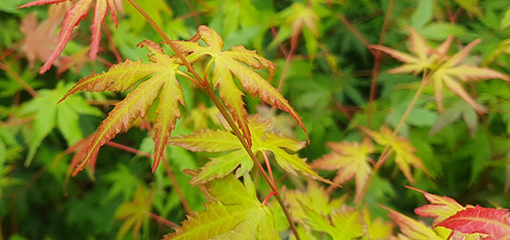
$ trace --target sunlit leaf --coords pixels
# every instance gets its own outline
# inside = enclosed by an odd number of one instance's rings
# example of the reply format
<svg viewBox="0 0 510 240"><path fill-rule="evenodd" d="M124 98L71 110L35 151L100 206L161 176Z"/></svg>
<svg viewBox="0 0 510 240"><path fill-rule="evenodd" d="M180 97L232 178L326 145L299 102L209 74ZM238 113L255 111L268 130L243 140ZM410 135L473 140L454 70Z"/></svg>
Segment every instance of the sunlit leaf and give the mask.
<svg viewBox="0 0 510 240"><path fill-rule="evenodd" d="M379 144L383 146L390 145L395 153L395 161L411 184L414 184L414 180L413 176L411 172L410 165L420 169L427 173L427 170L423 164L422 160L417 156L415 154L416 150L414 146L404 137L400 136L396 136L392 139L393 132L386 126L381 126L380 132L376 132L363 127L360 128L365 132L375 141Z"/></svg>
<svg viewBox="0 0 510 240"><path fill-rule="evenodd" d="M506 240L510 239L510 214L507 209L498 209L484 208L477 205L473 208L467 208L456 213L456 214L441 222L437 225L464 233L475 233L486 234L489 236L484 238L484 240Z"/></svg>
<svg viewBox="0 0 510 240"><path fill-rule="evenodd" d="M365 141L361 143L355 142L354 143L344 142L337 143L329 142L328 146L332 148L333 152L322 157L321 159L317 160L310 164L311 168L326 170L338 170L337 174L333 182L336 183L341 184L351 179L356 179L356 193L355 202L359 201L361 196L362 196L369 177L372 171L372 168L369 163L372 159L368 155L372 153L374 149L369 141Z"/></svg>
<svg viewBox="0 0 510 240"><path fill-rule="evenodd" d="M87 152L82 161L76 168L73 175L84 169L89 162L96 159L100 147L122 131L128 129L136 119L143 116L159 94L159 104L155 112L157 116L154 125L154 134L153 138L155 145L153 171L158 167L159 163L164 157L164 150L171 133L175 126L177 120L180 116L179 102L184 106L184 97L181 87L176 78L178 65L174 59L164 53L160 46L150 41L143 41L139 45L148 49L151 63L134 62L129 60L114 66L107 72L99 74L95 73L79 81L60 101L64 100L70 95L82 90L91 92L112 91L124 91L142 79L150 78L140 84L137 88L127 95L125 99L115 105L115 107L97 129L92 140L87 147Z"/></svg>
<svg viewBox="0 0 510 240"><path fill-rule="evenodd" d="M180 146L192 151L219 152L232 151L227 154L214 158L201 168L201 172L190 181L192 185L206 182L216 178L221 178L237 169L235 176L239 177L252 169L253 163L251 159L242 146L235 135L231 132L218 130L215 131L207 130L202 132L198 132L188 136L184 136L170 139L168 143ZM297 176L297 171L300 171L303 175L318 179L325 182L330 183L328 180L322 178L305 163L305 159L301 159L295 154L289 154L286 150L295 152L304 147L304 143L285 136L276 134L268 131L271 125L270 121L261 122L258 115L248 117L249 127L252 133L252 138L253 144L251 149L255 153L268 151L272 152L278 165L288 172Z"/></svg>
<svg viewBox="0 0 510 240"><path fill-rule="evenodd" d="M273 215L271 211L268 207L261 204L257 198L253 183L249 175L244 175L244 185L232 175L227 175L226 177L208 182L204 185L203 191L209 201L205 205L207 209L203 212L195 212L186 220L182 222L182 226L175 229L175 233L167 235L162 239L188 240L201 239L235 239L266 240L280 239L278 233L274 228ZM196 172L188 171L192 175L196 175Z"/></svg>
<svg viewBox="0 0 510 240"><path fill-rule="evenodd" d="M188 60L193 62L206 55L212 57L208 65L214 63L214 66L211 81L215 88L219 87L219 94L225 105L245 136L249 144L252 144L250 129L248 127L247 112L242 98L244 94L239 90L234 81L233 75L239 80L243 88L252 96L258 96L263 102L287 112L294 118L306 133L304 125L301 118L284 97L272 85L252 69L267 68L269 71L269 79L271 79L276 68L275 64L252 51L246 49L242 46L233 46L230 51L221 51L224 45L221 37L213 30L205 26L200 26L198 30L198 35L207 45L206 47L200 46L198 42L175 41L175 43L182 52L189 53Z"/></svg>

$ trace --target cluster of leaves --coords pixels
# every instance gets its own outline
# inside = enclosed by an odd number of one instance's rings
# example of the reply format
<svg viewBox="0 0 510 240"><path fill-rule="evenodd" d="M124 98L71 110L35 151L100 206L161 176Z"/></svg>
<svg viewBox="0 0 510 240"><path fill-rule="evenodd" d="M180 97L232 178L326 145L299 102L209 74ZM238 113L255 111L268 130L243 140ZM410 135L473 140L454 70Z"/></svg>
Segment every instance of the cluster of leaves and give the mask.
<svg viewBox="0 0 510 240"><path fill-rule="evenodd" d="M8 0L1 4L0 35L0 235L13 239L67 239L79 236L92 239L193 239L505 239L510 235L509 207L510 173L509 70L510 4L503 1L426 0L382 1L218 1L50 0L20 1ZM434 218L430 225L416 220L417 216ZM42 64L38 75L32 70ZM28 8L50 4L48 8ZM431 203L422 205L423 196ZM104 19L109 12L113 22ZM93 7L94 16L86 18Z"/></svg>

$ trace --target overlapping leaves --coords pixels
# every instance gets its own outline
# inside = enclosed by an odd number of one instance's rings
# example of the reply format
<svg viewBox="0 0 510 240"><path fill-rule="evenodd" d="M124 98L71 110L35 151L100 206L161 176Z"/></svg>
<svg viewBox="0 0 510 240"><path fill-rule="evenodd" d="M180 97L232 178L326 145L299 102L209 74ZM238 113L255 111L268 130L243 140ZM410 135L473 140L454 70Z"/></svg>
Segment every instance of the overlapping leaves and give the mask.
<svg viewBox="0 0 510 240"><path fill-rule="evenodd" d="M219 87L219 94L233 118L238 124L249 144L252 145L251 134L248 125L247 113L242 98L244 94L238 89L234 81L233 75L239 80L243 88L252 96L257 95L263 102L287 112L294 118L306 133L304 125L301 118L284 97L274 87L251 68L260 69L266 67L269 71L270 80L276 68L275 64L252 51L246 49L242 46L233 46L230 51L222 51L224 44L222 38L213 30L205 26L198 27L198 35L208 46L200 46L198 42L174 41L180 51L191 54L186 58L191 62L195 62L202 57L207 55L211 57L207 69L214 63L214 66L211 80L214 87Z"/></svg>
<svg viewBox="0 0 510 240"><path fill-rule="evenodd" d="M74 171L74 175L83 169L91 160L96 159L99 148L123 130L127 130L138 117L143 117L160 92L159 97L159 104L156 110L157 116L154 125L154 134L153 138L155 145L153 171L158 167L159 163L164 157L164 149L177 120L180 116L178 102L184 105L184 99L182 89L176 78L178 64L174 59L164 53L160 46L150 41L143 41L139 45L148 49L151 63L134 62L129 60L114 66L107 72L92 75L82 79L67 93L61 101L70 95L82 90L91 92L112 91L124 91L139 81L148 77L148 80L140 84L137 88L127 95L125 99L117 104L98 128L88 146L84 158Z"/></svg>
<svg viewBox="0 0 510 240"><path fill-rule="evenodd" d="M482 41L478 39L470 43L453 56L447 56L447 52L454 38L450 37L435 49L431 49L426 43L425 39L414 30L409 27L409 39L410 43L408 49L414 56L388 47L377 45L373 45L370 47L384 52L404 63L402 66L389 70L388 73L412 73L416 74L423 73L428 74L429 83L433 85L435 98L440 112L442 112L443 107L442 102L442 93L444 86L470 104L475 109L479 112L484 112L485 108L477 103L462 87L458 80L465 82L469 80L500 79L510 81L510 77L499 72L488 68L475 66L468 63L460 64L465 59L472 48Z"/></svg>
<svg viewBox="0 0 510 240"><path fill-rule="evenodd" d="M53 51L46 62L40 70L40 74L46 72L56 60L72 37L72 31L79 23L87 17L89 10L94 0L78 0L72 8L67 11L57 43ZM96 0L95 11L95 15L91 26L92 36L91 50L90 51L89 56L92 61L95 59L99 50L99 45L101 38L101 25L106 15L108 9L112 18L116 24L118 24L117 9L120 4L119 0ZM53 4L57 4L66 2L70 0L36 0L18 7L21 8L30 7L38 5Z"/></svg>
<svg viewBox="0 0 510 240"><path fill-rule="evenodd" d="M191 135L170 139L168 143L180 146L192 151L199 152L229 152L222 156L214 158L202 168L200 173L191 180L192 185L206 182L216 178L221 178L232 172L237 168L234 176L239 177L252 169L253 163L249 156L233 133L225 130L205 130L207 131L197 132ZM295 154L289 154L286 150L295 152L304 147L304 142L300 142L283 135L278 135L267 131L271 125L270 121L260 121L259 116L255 115L248 118L248 125L252 134L252 151L255 153L268 151L272 152L277 163L281 167L286 171L297 176L297 170L303 174L320 180L326 182L330 182L322 178L305 163L305 159L301 159Z"/></svg>
<svg viewBox="0 0 510 240"><path fill-rule="evenodd" d="M467 208L472 208L472 206L463 207L453 199L448 197L444 196L443 197L428 193L419 189L408 187L407 188L423 193L424 195L430 203L424 206L415 209L415 213L423 217L435 217L432 225L437 226L437 225L458 212L463 210ZM480 234L468 234L455 230L452 234L452 240L459 240L463 239L468 240L476 240L480 239Z"/></svg>
<svg viewBox="0 0 510 240"><path fill-rule="evenodd" d="M273 215L271 211L268 207L261 204L257 198L255 188L249 175L245 174L243 178L245 183L243 184L231 175L206 183L202 189L208 201L205 205L207 209L203 212L195 212L184 221L181 227L175 229L175 233L164 236L164 240L171 239L179 240L206 239L237 239L266 240L281 239L274 227ZM192 175L196 175L196 171L188 171Z"/></svg>
<svg viewBox="0 0 510 240"><path fill-rule="evenodd" d="M458 212L456 214L441 222L437 225L465 233L477 233L486 234L489 236L484 238L486 240L506 240L510 239L510 214L507 209L498 209L484 208L479 206L475 206Z"/></svg>
<svg viewBox="0 0 510 240"><path fill-rule="evenodd" d="M395 152L395 161L402 171L407 179L414 185L414 180L413 176L411 172L410 165L420 169L427 173L427 170L423 164L422 160L417 156L414 153L416 150L406 137L398 136L393 137L392 131L386 126L381 126L380 132L376 132L363 127L360 127L363 131L367 133L371 138L379 144L383 146L390 145L392 150Z"/></svg>
<svg viewBox="0 0 510 240"><path fill-rule="evenodd" d="M355 142L354 143L346 142L337 143L331 142L327 145L332 148L333 152L324 156L320 159L312 163L311 167L316 169L331 170L338 170L337 175L333 181L334 183L341 184L353 178L356 180L356 193L355 202L359 201L364 189L365 188L369 177L372 171L372 168L369 163L372 159L368 155L374 151L371 142L365 141L361 143Z"/></svg>

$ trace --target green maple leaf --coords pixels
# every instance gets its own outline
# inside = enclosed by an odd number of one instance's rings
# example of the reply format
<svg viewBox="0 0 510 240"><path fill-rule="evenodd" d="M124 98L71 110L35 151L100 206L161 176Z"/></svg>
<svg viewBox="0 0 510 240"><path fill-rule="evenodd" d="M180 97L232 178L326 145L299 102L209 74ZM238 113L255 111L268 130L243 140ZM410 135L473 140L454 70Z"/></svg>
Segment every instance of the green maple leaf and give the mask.
<svg viewBox="0 0 510 240"><path fill-rule="evenodd" d="M93 0L78 0L70 10L66 11L66 16L62 24L62 26L56 46L46 62L40 70L41 74L47 71L56 60L72 37L72 30L78 25L80 21L84 20L88 14L90 8L93 3ZM110 14L116 25L118 25L118 20L116 10L120 5L119 0L95 0L95 13L91 27L92 35L92 41L89 56L92 61L95 59L99 50L99 45L101 38L101 23L103 22L107 12L109 10ZM70 1L68 0L36 0L23 5L17 8L33 7L31 6L50 4L56 4Z"/></svg>
<svg viewBox="0 0 510 240"><path fill-rule="evenodd" d="M480 38L470 43L457 53L451 57L446 55L453 39L451 36L434 50L427 46L425 39L414 30L409 27L409 38L410 44L408 50L416 56L413 56L384 46L376 45L372 45L371 48L382 51L406 64L388 71L390 73L411 73L418 74L424 72L430 73L429 82L434 88L434 94L440 113L443 109L442 102L442 92L444 86L468 103L479 112L484 112L485 108L476 102L462 87L458 80L465 82L469 80L498 79L497 78L510 82L510 77L497 71L488 68L475 66L468 63L459 65L473 47L480 43Z"/></svg>
<svg viewBox="0 0 510 240"><path fill-rule="evenodd" d="M233 118L238 124L249 144L252 145L250 130L248 126L247 112L242 98L244 94L237 87L233 77L234 76L239 80L243 88L252 96L257 95L263 102L287 112L294 118L306 133L306 130L301 118L284 97L269 83L250 68L259 69L266 67L269 71L269 78L271 78L276 68L275 64L252 51L246 49L242 46L233 46L230 51L222 51L224 44L222 38L213 30L205 26L198 27L198 35L208 46L200 46L198 42L174 41L180 51L191 54L186 58L191 62L195 62L202 57L207 55L211 57L206 69L208 70L214 62L214 67L211 80L215 89L219 86L219 94Z"/></svg>
<svg viewBox="0 0 510 240"><path fill-rule="evenodd" d="M41 143L51 132L56 126L70 145L72 145L84 137L79 125L79 114L100 116L101 112L97 109L90 106L81 96L73 96L69 98L67 102L59 105L56 104L60 98L64 95L69 87L60 82L54 90L43 89L39 91L39 97L35 98L22 107L20 114L35 114L33 128L34 134L31 140L29 149L25 164L27 166L30 164L37 150Z"/></svg>
<svg viewBox="0 0 510 240"><path fill-rule="evenodd" d="M206 182L216 178L221 178L232 172L238 168L234 176L239 177L250 171L253 166L253 162L234 134L228 131L222 130L205 130L207 131L197 132L190 135L170 139L168 143L186 148L186 149L197 152L225 152L232 151L225 155L211 159L211 161L201 168L201 172L190 181L192 185ZM282 135L278 135L268 131L271 125L270 121L260 122L258 114L248 118L248 125L253 135L252 139L253 143L251 148L254 153L268 151L272 152L278 165L291 174L297 176L296 170L307 176L315 178L325 182L330 183L329 181L322 178L305 163L305 159L301 159L295 154L290 154L284 149L295 152L304 147L304 143Z"/></svg>
<svg viewBox="0 0 510 240"><path fill-rule="evenodd" d="M320 214L329 215L333 210L341 207L345 202L345 197L334 199L330 199L330 197L324 188L320 186L317 182L313 181L309 181L306 191L300 190L287 190L283 192L285 198L284 198L289 207L290 212L292 212L292 216L296 221L303 222L308 216L305 209L302 207L306 207L310 210Z"/></svg>
<svg viewBox="0 0 510 240"><path fill-rule="evenodd" d="M371 142L365 141L360 144L356 142L352 143L346 142L337 143L329 142L328 144L333 150L333 152L324 156L320 159L313 162L310 166L315 169L332 170L338 170L337 175L333 181L334 183L341 184L353 178L356 178L356 193L355 202L359 201L372 170L372 168L369 163L372 159L368 155L374 151Z"/></svg>
<svg viewBox="0 0 510 240"><path fill-rule="evenodd" d="M107 72L92 75L82 79L64 96L61 101L70 95L82 90L91 92L112 91L124 91L140 80L150 78L141 84L137 88L127 95L125 99L118 103L98 128L88 146L83 160L76 168L73 175L84 169L89 162L96 159L99 148L123 130L127 130L137 118L143 117L148 109L153 103L159 92L159 104L156 110L157 116L154 125L154 135L153 139L155 143L153 171L158 167L159 163L164 157L164 150L177 119L180 115L178 103L184 104L183 92L176 78L176 74L185 74L177 70L179 64L171 57L165 54L160 46L150 41L143 41L139 45L148 49L151 63L134 62L129 60L114 66Z"/></svg>
<svg viewBox="0 0 510 240"><path fill-rule="evenodd" d="M354 208L345 206L341 208L334 209L329 217L325 217L318 213L310 209L303 204L302 207L306 213L308 217L304 220L311 228L318 231L325 232L332 236L334 240L353 239L361 237L364 231L365 221L361 212L358 211Z"/></svg>
<svg viewBox="0 0 510 240"><path fill-rule="evenodd" d="M233 176L229 175L221 179L217 179L206 183L203 189L208 201L205 205L207 209L203 212L194 212L187 220L183 221L182 226L175 229L175 233L167 235L162 239L188 240L199 239L215 239L213 240L228 239L267 240L280 239L278 233L274 228L273 215L271 211L268 207L261 204L257 198L254 185L249 175L243 175L244 185ZM196 177L196 171L189 171L187 172Z"/></svg>
<svg viewBox="0 0 510 240"><path fill-rule="evenodd" d="M376 132L363 127L360 127L363 131L367 133L373 140L382 146L390 145L395 152L395 161L405 176L411 184L414 184L414 180L413 176L411 172L410 165L411 165L422 170L427 174L428 172L420 158L414 154L416 150L412 144L405 137L399 136L392 138L393 133L392 133L391 129L386 126L381 126L380 132Z"/></svg>
<svg viewBox="0 0 510 240"><path fill-rule="evenodd" d="M132 229L133 235L133 239L137 239L142 225L146 220L148 216L147 212L148 213L152 204L152 198L153 192L149 192L140 184L133 196L133 202L126 202L120 205L115 214L115 218L118 219L124 220L124 222L120 229L116 239L123 239L128 230Z"/></svg>

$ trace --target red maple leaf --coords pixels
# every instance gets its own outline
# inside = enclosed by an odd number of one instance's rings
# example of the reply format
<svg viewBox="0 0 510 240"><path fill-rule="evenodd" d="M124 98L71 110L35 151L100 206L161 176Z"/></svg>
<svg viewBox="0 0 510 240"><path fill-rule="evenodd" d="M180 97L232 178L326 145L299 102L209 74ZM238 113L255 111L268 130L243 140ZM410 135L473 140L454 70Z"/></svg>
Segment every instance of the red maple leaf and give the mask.
<svg viewBox="0 0 510 240"><path fill-rule="evenodd" d="M77 0L73 7L69 10L66 13L58 39L57 43L53 51L44 65L40 68L39 73L43 73L50 69L52 65L56 60L72 37L72 32L79 22L86 18L93 1L94 0ZM95 13L91 28L92 34L91 50L90 50L89 55L90 59L94 61L98 52L101 35L101 25L106 15L107 9L109 9L112 18L116 25L118 25L117 11L116 8L121 8L121 6L118 2L122 0L96 0ZM36 0L18 7L19 8L24 8L38 5L53 4L61 3L74 0Z"/></svg>

